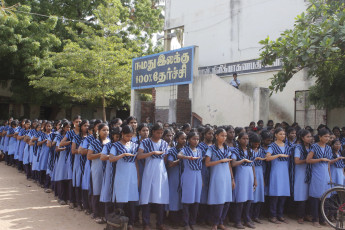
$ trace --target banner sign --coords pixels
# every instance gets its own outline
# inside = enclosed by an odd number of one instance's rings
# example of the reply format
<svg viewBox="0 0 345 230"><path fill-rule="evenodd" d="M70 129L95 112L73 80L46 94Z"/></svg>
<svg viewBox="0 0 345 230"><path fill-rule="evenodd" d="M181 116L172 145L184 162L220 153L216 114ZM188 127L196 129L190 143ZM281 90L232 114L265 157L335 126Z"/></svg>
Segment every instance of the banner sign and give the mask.
<svg viewBox="0 0 345 230"><path fill-rule="evenodd" d="M252 60L244 61L240 62L230 63L218 65L202 67L199 67L198 72L199 70L199 75L211 74L215 74L219 76L227 75L231 75L236 72L238 74L242 74L259 72L263 72L281 69L282 65L282 63L281 59L277 59L272 65L268 65L264 66L261 64L261 60L257 60Z"/></svg>
<svg viewBox="0 0 345 230"><path fill-rule="evenodd" d="M189 84L193 82L193 75L194 53L194 46L192 46L166 52L151 55L138 58L134 58L132 64L132 83L131 88L134 89L152 88L172 85Z"/></svg>

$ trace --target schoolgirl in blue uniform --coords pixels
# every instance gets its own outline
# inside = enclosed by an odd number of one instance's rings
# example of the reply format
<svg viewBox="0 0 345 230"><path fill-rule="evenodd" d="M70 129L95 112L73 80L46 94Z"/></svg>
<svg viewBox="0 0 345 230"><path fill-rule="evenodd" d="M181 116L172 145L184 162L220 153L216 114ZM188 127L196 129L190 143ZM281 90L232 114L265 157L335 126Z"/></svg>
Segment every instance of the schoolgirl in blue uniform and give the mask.
<svg viewBox="0 0 345 230"><path fill-rule="evenodd" d="M13 121L13 118L10 118L8 121L7 125L4 127L3 134L4 139L3 144L3 151L5 154L5 160L6 164L11 166L12 165L11 162L8 152L9 142L9 137L7 136L8 132L9 128L10 129L12 121Z"/></svg>
<svg viewBox="0 0 345 230"><path fill-rule="evenodd" d="M15 166L16 164L18 171L20 166L19 161L19 147L20 141L18 140L18 136L20 132L24 127L25 120L23 120L18 123L19 124L16 128L15 131L14 136L16 140L16 144L14 152L14 158Z"/></svg>
<svg viewBox="0 0 345 230"><path fill-rule="evenodd" d="M3 153L3 140L4 142L3 134L4 128L6 124L6 122L4 123L0 126L0 152Z"/></svg>
<svg viewBox="0 0 345 230"><path fill-rule="evenodd" d="M104 223L104 208L100 201L100 197L102 185L103 175L103 164L100 159L103 148L106 144L110 142L108 137L109 133L109 128L106 123L101 123L98 127L98 131L96 134L97 138L90 143L87 154L87 159L91 161L91 171L92 193L92 202L93 216L96 222L100 224Z"/></svg>
<svg viewBox="0 0 345 230"><path fill-rule="evenodd" d="M26 173L27 179L30 180L32 179L32 170L31 166L32 160L30 155L30 151L31 145L30 147L30 142L32 135L32 134L35 130L34 127L36 126L37 122L38 121L34 120L33 121L30 128L24 138L24 140L26 144L24 148L23 162Z"/></svg>
<svg viewBox="0 0 345 230"><path fill-rule="evenodd" d="M300 224L303 224L306 212L306 203L308 199L309 195L310 174L307 175L307 166L306 162L307 156L310 150L312 139L312 135L307 129L303 129L298 132L298 140L299 144L297 144L294 150L294 200L297 204L297 216L298 220L296 221Z"/></svg>
<svg viewBox="0 0 345 230"><path fill-rule="evenodd" d="M58 192L57 187L55 183L54 176L54 170L56 162L58 157L57 156L58 153L55 151L56 147L55 137L59 134L60 134L61 121L57 121L55 122L54 123L54 127L52 131L48 136L46 145L48 146L50 150L49 151L48 162L46 174L49 176L51 184L51 190L50 188L46 188L45 191L47 193L54 191L54 195L57 196L58 196Z"/></svg>
<svg viewBox="0 0 345 230"><path fill-rule="evenodd" d="M137 143L138 149L142 141L149 137L149 133L150 133L149 127L147 123L143 123L139 125L137 129ZM142 160L137 159L137 160L139 167L139 195L141 191L142 178L144 170L145 164L145 159L140 159ZM133 139L132 140L133 142Z"/></svg>
<svg viewBox="0 0 345 230"><path fill-rule="evenodd" d="M208 204L213 206L213 225L212 230L216 230L218 226L218 228L222 229L226 229L223 223L227 215L230 203L233 199L232 198L232 191L235 187L235 183L230 162L231 152L229 147L225 143L227 135L226 131L219 127L215 133L215 144L209 147L206 153L205 165L210 168L210 178L208 198Z"/></svg>
<svg viewBox="0 0 345 230"><path fill-rule="evenodd" d="M287 130L286 134L286 138L285 145L286 143L289 147L293 147L296 143L297 139L296 137L297 135L296 133L296 129L292 127L289 127Z"/></svg>
<svg viewBox="0 0 345 230"><path fill-rule="evenodd" d="M91 120L88 132L89 132L89 135L82 141L80 151L82 156L81 159L81 168L83 176L82 177L82 191L83 207L85 211L85 214L89 215L92 211L92 196L91 175L91 161L87 159L88 147L89 149L90 143L91 143L95 140L97 136L96 135L98 131L98 126L103 122L100 120ZM85 161L85 164L82 163Z"/></svg>
<svg viewBox="0 0 345 230"><path fill-rule="evenodd" d="M321 128L318 132L318 137L319 141L311 146L311 148L306 160L307 164L311 164L311 172L306 172L311 174L311 178L309 188L309 197L311 208L313 225L319 228L320 224L325 225L325 221L320 214L320 199L324 192L330 188L329 182L331 181L331 176L329 172L329 163L332 159L332 155L333 156L331 147L327 144L329 140L330 136L330 132L325 128Z"/></svg>
<svg viewBox="0 0 345 230"><path fill-rule="evenodd" d="M137 148L137 144L131 141L134 133L132 126L125 125L122 128L120 141L113 144L110 151L111 154L109 158L110 162L117 162L116 167L115 180L114 178L113 196L112 200L114 201L119 208L124 209L124 205L127 205L129 210L128 214L129 218L128 225L128 230L132 230L134 225L135 218L136 212L136 204L139 200L138 181L138 175L139 169L136 160Z"/></svg>
<svg viewBox="0 0 345 230"><path fill-rule="evenodd" d="M284 144L285 138L285 132L283 128L276 128L274 134L276 141L272 143L267 151L266 160L271 162L271 167L270 171L269 184L270 208L270 217L269 219L272 223L279 224L279 221L287 223L283 215L286 198L290 196L289 173L289 158L291 154L289 146L286 144Z"/></svg>
<svg viewBox="0 0 345 230"><path fill-rule="evenodd" d="M10 161L9 159L10 165L11 165L15 166L14 157L15 154L17 141L15 133L16 133L15 131L18 125L18 121L17 120L13 120L7 132L6 138L7 137L9 138L8 145L8 154Z"/></svg>
<svg viewBox="0 0 345 230"><path fill-rule="evenodd" d="M35 128L32 130L31 137L29 144L31 146L30 151L30 157L32 165L32 172L33 178L36 183L39 183L39 164L38 159L39 150L37 145L37 141L40 135L41 127L41 123L38 122Z"/></svg>
<svg viewBox="0 0 345 230"><path fill-rule="evenodd" d="M211 208L207 205L208 197L209 182L210 176L210 170L205 164L206 154L208 147L212 145L214 136L214 131L212 127L209 126L205 128L201 134L201 141L198 145L198 147L202 152L202 172L201 170L202 176L202 180L203 182L202 187L201 198L199 208L198 222L202 224L206 222L207 223L212 223L211 216L209 213L209 208ZM169 179L169 186L170 184L170 177Z"/></svg>
<svg viewBox="0 0 345 230"><path fill-rule="evenodd" d="M167 167L169 186L169 203L168 207L169 213L169 218L174 227L176 226L179 221L179 211L182 210L181 195L180 179L181 169L180 159L178 159L178 154L184 147L186 143L186 133L180 131L175 134L174 141L176 144L176 146L169 149L167 159Z"/></svg>
<svg viewBox="0 0 345 230"><path fill-rule="evenodd" d="M46 122L43 131L38 140L38 141L37 145L41 148L38 161L39 161L40 179L40 184L44 186L45 189L48 189L50 185L50 176L46 174L48 163L49 153L51 149L50 148L47 144L48 137L52 132L51 133L52 127L52 123L50 122Z"/></svg>
<svg viewBox="0 0 345 230"><path fill-rule="evenodd" d="M113 210L114 206L112 202L113 193L114 181L116 167L116 163L114 163L110 161L110 157L112 156L110 153L114 143L118 142L120 139L120 137L122 129L121 127L110 128L110 136L111 142L110 142L103 147L102 154L100 158L103 162L103 167L105 163L105 166L101 192L100 201L104 203L105 211L105 218L107 219L109 215Z"/></svg>
<svg viewBox="0 0 345 230"><path fill-rule="evenodd" d="M18 167L19 171L23 171L24 169L23 159L24 157L24 149L26 145L26 143L24 139L25 137L28 133L30 128L31 122L30 120L25 119L23 128L21 130L18 135L17 139L19 143L18 153L18 157L19 165Z"/></svg>
<svg viewBox="0 0 345 230"><path fill-rule="evenodd" d="M202 169L202 153L201 149L197 148L199 141L199 136L194 132L190 132L187 137L188 145L183 148L177 157L182 160L183 166L183 172L181 176L181 180L182 194L181 201L183 205L183 220L185 229L195 229L194 226L196 222L199 204L201 199L202 181L201 171Z"/></svg>
<svg viewBox="0 0 345 230"><path fill-rule="evenodd" d="M341 154L341 143L339 139L336 139L332 141L331 146L333 155L330 163L330 167L332 182L336 184L337 185L344 185L344 171L345 165L343 160L345 159Z"/></svg>
<svg viewBox="0 0 345 230"><path fill-rule="evenodd" d="M260 224L262 223L259 218L260 214L261 206L265 201L265 197L264 174L263 165L265 162L266 150L264 147L260 146L261 142L261 136L255 133L251 133L249 136L249 145L251 150L255 156L254 164L255 170L255 176L257 184L257 186L254 190L253 198L254 198L252 203L251 206L251 217L253 221Z"/></svg>
<svg viewBox="0 0 345 230"><path fill-rule="evenodd" d="M248 146L249 142L249 137L247 133L240 133L238 137L238 146L232 150L232 154L231 158L234 160L231 162L233 169L234 167L235 181L236 185L234 194L235 208L235 227L239 229L245 229L241 222L242 213L244 210L244 219L245 225L251 228L255 228L254 224L251 219L250 215L250 211L251 203L254 199L253 193L256 189L257 185L254 163L256 157L255 152L251 151Z"/></svg>
<svg viewBox="0 0 345 230"><path fill-rule="evenodd" d="M82 163L84 168L85 164L85 158L83 161L81 160L82 156L78 150L81 143L84 139L88 136L89 122L88 120L84 120L78 125L79 127L79 134L73 136L71 148L71 152L74 156L73 175L73 176L72 180L75 193L75 202L78 211L82 211L82 189L81 187L82 177L81 165Z"/></svg>
<svg viewBox="0 0 345 230"><path fill-rule="evenodd" d="M65 147L66 147L67 160L68 164L68 173L67 177L68 183L68 190L69 204L69 208L71 209L75 208L75 192L73 184L75 184L75 181L73 181L73 172L74 158L74 154L71 153L71 147L74 136L79 135L80 130L79 125L81 122L81 117L78 115L73 118L72 123L72 130L66 133L65 137L61 140L60 146Z"/></svg>
<svg viewBox="0 0 345 230"><path fill-rule="evenodd" d="M142 180L142 188L140 196L140 203L142 206L142 214L144 229L147 230L151 229L149 225L150 225L150 204L156 204L157 216L157 225L158 229L163 230L167 228L163 225L164 209L165 205L169 203L169 188L167 171L166 171L164 158L167 153L168 143L161 139L163 132L163 127L160 123L156 123L152 128L152 136L142 141L139 148L137 156L138 159L145 159L145 167Z"/></svg>
<svg viewBox="0 0 345 230"><path fill-rule="evenodd" d="M62 129L61 133L56 136L54 141L56 142L56 147L55 151L58 152L58 156L56 164L54 168L54 182L55 180L57 187L58 185L58 192L59 202L62 206L67 204L68 194L68 172L69 162L67 161L68 157L66 150L66 147L60 145L61 142L64 137L69 130L70 132L71 124L69 121L64 121L66 122L63 122L61 127Z"/></svg>

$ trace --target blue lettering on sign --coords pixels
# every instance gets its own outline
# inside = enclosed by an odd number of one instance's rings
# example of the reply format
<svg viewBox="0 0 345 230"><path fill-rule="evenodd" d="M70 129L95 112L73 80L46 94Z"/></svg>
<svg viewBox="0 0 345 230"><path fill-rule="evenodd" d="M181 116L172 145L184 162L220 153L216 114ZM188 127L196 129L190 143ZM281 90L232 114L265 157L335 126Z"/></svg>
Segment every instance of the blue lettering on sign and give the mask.
<svg viewBox="0 0 345 230"><path fill-rule="evenodd" d="M194 46L179 49L146 56L138 58L134 58L132 62L132 89L137 89L159 87L172 85L185 84L189 84L193 82L194 47Z"/></svg>

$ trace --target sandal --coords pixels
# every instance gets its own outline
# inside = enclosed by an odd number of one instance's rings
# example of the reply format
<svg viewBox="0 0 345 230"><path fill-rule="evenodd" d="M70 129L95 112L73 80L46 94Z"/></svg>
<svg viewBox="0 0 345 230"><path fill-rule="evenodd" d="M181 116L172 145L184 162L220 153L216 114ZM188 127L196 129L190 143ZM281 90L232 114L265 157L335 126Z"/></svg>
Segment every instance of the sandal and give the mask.
<svg viewBox="0 0 345 230"><path fill-rule="evenodd" d="M288 224L288 221L283 217L278 217L278 219L277 217L278 221Z"/></svg>
<svg viewBox="0 0 345 230"><path fill-rule="evenodd" d="M262 224L261 220L259 218L256 218L252 220L257 223Z"/></svg>
<svg viewBox="0 0 345 230"><path fill-rule="evenodd" d="M270 216L269 221L275 224L280 224L280 221L279 223L276 217L271 217Z"/></svg>
<svg viewBox="0 0 345 230"><path fill-rule="evenodd" d="M298 219L297 222L299 224L304 224L304 219L302 218L300 219Z"/></svg>
<svg viewBox="0 0 345 230"><path fill-rule="evenodd" d="M104 218L99 217L97 217L94 219L96 223L100 224L104 224L105 223L103 219Z"/></svg>

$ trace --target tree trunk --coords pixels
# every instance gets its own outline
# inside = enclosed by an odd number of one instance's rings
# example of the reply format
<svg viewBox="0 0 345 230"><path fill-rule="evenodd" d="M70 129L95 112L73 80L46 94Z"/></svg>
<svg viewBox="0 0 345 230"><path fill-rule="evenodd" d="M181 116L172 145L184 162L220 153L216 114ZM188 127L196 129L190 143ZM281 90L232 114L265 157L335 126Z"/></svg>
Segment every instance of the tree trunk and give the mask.
<svg viewBox="0 0 345 230"><path fill-rule="evenodd" d="M105 98L103 95L102 100L102 106L103 118L103 122L107 121L106 120L106 105Z"/></svg>

